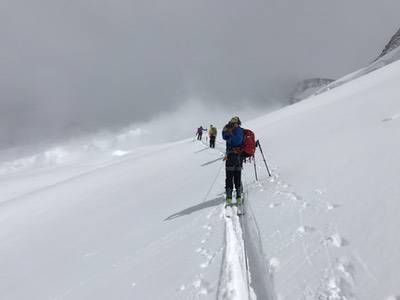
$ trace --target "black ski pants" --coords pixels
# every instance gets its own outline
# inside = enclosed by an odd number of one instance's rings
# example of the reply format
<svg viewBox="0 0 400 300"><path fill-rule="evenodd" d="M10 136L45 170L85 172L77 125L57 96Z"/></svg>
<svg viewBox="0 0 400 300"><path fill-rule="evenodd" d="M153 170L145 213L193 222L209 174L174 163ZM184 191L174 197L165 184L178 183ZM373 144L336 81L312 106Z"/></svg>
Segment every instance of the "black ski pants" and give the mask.
<svg viewBox="0 0 400 300"><path fill-rule="evenodd" d="M227 156L226 165L226 178L225 185L227 197L232 197L233 187L235 187L237 196L241 196L241 174L243 162L243 158L242 158L241 154L240 154L233 152L228 152Z"/></svg>
<svg viewBox="0 0 400 300"><path fill-rule="evenodd" d="M214 136L210 136L210 148L215 148L215 143L216 137Z"/></svg>

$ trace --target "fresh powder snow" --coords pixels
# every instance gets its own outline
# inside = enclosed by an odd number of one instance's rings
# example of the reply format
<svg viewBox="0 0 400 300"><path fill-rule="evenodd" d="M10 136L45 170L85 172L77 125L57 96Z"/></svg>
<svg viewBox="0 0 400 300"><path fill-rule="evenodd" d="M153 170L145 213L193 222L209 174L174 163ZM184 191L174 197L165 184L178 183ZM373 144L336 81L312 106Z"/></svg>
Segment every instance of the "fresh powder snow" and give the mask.
<svg viewBox="0 0 400 300"><path fill-rule="evenodd" d="M0 299L266 299L387 300L400 298L400 240L399 235L400 187L397 180L400 167L400 62L394 62L323 93L283 109L244 123L243 127L252 129L260 141L273 175L268 177L260 152L255 153L259 180L255 181L253 164L245 164L243 175L245 194L245 215L226 217L224 210L224 142L218 138L216 150L192 138L180 141L149 146L129 147L110 142L96 153L76 147L70 148L60 147L31 156L5 161L0 164Z"/></svg>

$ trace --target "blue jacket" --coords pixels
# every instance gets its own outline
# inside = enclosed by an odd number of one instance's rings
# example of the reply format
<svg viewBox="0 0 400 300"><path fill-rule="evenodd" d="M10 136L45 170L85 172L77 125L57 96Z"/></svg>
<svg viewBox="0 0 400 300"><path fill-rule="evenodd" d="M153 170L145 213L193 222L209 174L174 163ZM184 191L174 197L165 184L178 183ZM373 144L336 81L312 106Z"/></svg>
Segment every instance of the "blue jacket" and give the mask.
<svg viewBox="0 0 400 300"><path fill-rule="evenodd" d="M223 130L222 135L223 139L226 140L227 149L229 150L233 148L241 146L243 142L244 136L244 132L242 128L240 127L235 127L232 132L226 131L228 130Z"/></svg>

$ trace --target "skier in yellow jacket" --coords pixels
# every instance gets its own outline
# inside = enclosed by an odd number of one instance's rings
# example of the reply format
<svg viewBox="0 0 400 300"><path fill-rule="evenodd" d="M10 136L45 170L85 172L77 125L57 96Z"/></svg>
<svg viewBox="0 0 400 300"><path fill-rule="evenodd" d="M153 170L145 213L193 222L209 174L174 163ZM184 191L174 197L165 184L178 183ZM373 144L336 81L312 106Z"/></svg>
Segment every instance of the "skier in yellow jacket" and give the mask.
<svg viewBox="0 0 400 300"><path fill-rule="evenodd" d="M215 148L215 142L217 134L217 129L212 125L210 125L209 131L208 131L210 143L210 148Z"/></svg>

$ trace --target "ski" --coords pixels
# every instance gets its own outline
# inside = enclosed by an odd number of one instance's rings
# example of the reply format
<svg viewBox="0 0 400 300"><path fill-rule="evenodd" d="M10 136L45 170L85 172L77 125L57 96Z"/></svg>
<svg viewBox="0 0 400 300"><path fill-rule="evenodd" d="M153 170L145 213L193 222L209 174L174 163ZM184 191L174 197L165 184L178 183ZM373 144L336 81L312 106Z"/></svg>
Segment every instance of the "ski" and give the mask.
<svg viewBox="0 0 400 300"><path fill-rule="evenodd" d="M233 205L231 204L226 204L225 207L225 217L230 218L233 216Z"/></svg>
<svg viewBox="0 0 400 300"><path fill-rule="evenodd" d="M244 213L243 204L239 204L238 206L237 204L237 215L240 216L244 215Z"/></svg>
<svg viewBox="0 0 400 300"><path fill-rule="evenodd" d="M243 206L242 204L236 205L238 204L235 203L231 204L226 204L225 207L225 216L229 218L236 214L237 216L241 216L244 215L244 211Z"/></svg>

